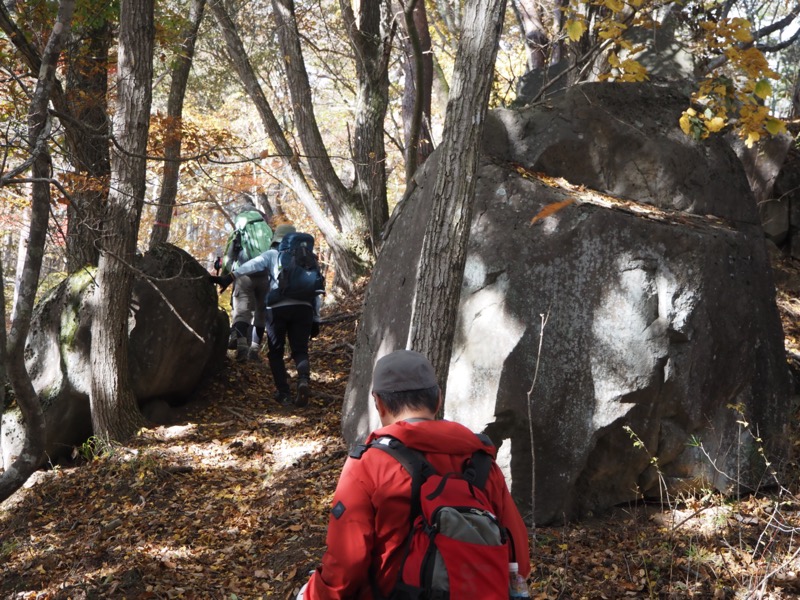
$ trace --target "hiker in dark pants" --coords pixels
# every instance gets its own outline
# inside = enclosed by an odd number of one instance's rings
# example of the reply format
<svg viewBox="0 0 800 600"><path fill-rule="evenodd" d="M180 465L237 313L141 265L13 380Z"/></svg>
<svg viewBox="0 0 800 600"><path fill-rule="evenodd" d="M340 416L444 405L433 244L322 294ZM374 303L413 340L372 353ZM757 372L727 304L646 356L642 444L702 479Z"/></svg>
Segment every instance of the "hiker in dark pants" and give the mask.
<svg viewBox="0 0 800 600"><path fill-rule="evenodd" d="M310 394L310 367L308 349L309 341L319 327L315 309L310 304L278 304L267 309L267 336L269 364L277 390L276 401L285 406L291 401L291 393L286 366L284 361L285 345L287 336L292 358L296 366L298 378L296 395L294 405L300 407L307 405Z"/></svg>
<svg viewBox="0 0 800 600"><path fill-rule="evenodd" d="M267 307L266 329L268 348L268 359L276 389L275 400L283 406L287 406L293 402L296 407L303 407L307 405L311 394L310 385L310 367L308 349L309 340L319 333L319 311L320 299L318 295L313 301L308 301L284 298ZM278 252L277 247L286 235L296 232L293 225L280 225L275 229L271 249L237 268L234 273L237 280L242 276L252 276L256 274L266 274L269 278L272 290L278 287ZM293 401L284 355L287 336L289 343L291 354L297 370L297 381L296 392Z"/></svg>
<svg viewBox="0 0 800 600"><path fill-rule="evenodd" d="M232 326L227 348L236 350L236 357L238 361L257 359L266 325L266 296L269 291L269 277L262 273L254 273L250 276L237 277L232 293ZM231 272L251 258L269 249L273 234L264 214L253 206L248 206L236 216L234 230L229 237L224 260L220 260L215 266L223 269L223 274L210 277L211 281L220 286L223 291L235 280Z"/></svg>
<svg viewBox="0 0 800 600"><path fill-rule="evenodd" d="M266 298L270 283L268 275L264 273L255 273L249 276L245 275L236 278L236 283L233 293L233 303L232 326L236 339L237 360L256 360L262 343L267 321Z"/></svg>

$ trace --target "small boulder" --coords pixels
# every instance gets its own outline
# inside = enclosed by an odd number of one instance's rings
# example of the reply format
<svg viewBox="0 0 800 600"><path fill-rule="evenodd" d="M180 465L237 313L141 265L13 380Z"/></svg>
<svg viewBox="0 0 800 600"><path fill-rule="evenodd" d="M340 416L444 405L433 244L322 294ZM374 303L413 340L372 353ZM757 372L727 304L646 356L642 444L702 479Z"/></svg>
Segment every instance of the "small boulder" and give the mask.
<svg viewBox="0 0 800 600"><path fill-rule="evenodd" d="M141 406L153 401L173 404L183 402L207 376L225 360L226 343L229 327L227 314L218 307L216 290L208 280L208 272L188 253L170 244L162 244L140 257L135 267L145 276L137 275L130 304L129 329L129 375L134 394ZM73 274L46 295L36 307L25 349L25 362L34 387L42 402L47 430L46 461L54 461L88 438L92 432L89 398L91 383L91 303L94 290L94 269L86 269ZM14 406L3 413L1 438L3 465L7 467L18 452L24 437L19 410Z"/></svg>

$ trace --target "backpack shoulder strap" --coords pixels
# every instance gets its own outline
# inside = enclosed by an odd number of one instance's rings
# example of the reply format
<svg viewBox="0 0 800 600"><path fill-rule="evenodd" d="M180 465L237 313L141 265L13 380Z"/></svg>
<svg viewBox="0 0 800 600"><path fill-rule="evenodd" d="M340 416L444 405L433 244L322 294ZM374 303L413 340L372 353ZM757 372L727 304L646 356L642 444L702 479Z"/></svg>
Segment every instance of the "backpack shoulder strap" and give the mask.
<svg viewBox="0 0 800 600"><path fill-rule="evenodd" d="M376 448L382 450L397 460L411 476L411 512L410 519L412 523L421 512L420 491L422 484L432 475L436 473L435 469L427 460L421 452L408 447L400 440L391 436L384 436L365 446L358 456L359 459L368 448Z"/></svg>
<svg viewBox="0 0 800 600"><path fill-rule="evenodd" d="M474 452L471 458L467 460L463 470L463 478L480 489L484 489L494 460L490 454L483 450L479 450Z"/></svg>
<svg viewBox="0 0 800 600"><path fill-rule="evenodd" d="M475 451L470 459L466 461L462 472L464 479L481 489L484 489L494 460L487 450L480 449ZM494 446L491 440L486 434L478 433L476 435L483 445L489 447Z"/></svg>
<svg viewBox="0 0 800 600"><path fill-rule="evenodd" d="M422 453L407 446L400 440L391 436L384 436L372 442L369 446L380 449L394 457L412 476L418 470L425 480L436 472L435 468L429 463Z"/></svg>

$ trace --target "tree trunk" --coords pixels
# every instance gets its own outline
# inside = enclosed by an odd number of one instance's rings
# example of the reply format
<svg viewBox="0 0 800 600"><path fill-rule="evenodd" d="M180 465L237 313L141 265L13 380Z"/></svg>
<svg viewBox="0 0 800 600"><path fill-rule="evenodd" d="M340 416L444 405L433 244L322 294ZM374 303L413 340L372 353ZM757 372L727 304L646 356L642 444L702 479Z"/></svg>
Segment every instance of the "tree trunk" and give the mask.
<svg viewBox="0 0 800 600"><path fill-rule="evenodd" d="M182 36L183 41L179 49L172 72L170 91L167 106L167 115L164 148L164 156L165 160L161 191L158 198L155 221L151 232L149 246L152 250L156 245L167 241L177 194L179 178L182 140L182 113L186 89L194 54L197 35L204 11L205 0L193 0L186 29Z"/></svg>
<svg viewBox="0 0 800 600"><path fill-rule="evenodd" d="M67 92L63 90L57 78L52 85L51 100L63 127L70 162L77 176L76 183L70 191L66 246L68 271L73 271L87 264L96 264L99 254L97 238L101 210L108 191L109 164L106 92L107 88L108 51L111 33L106 18L99 17L99 21L88 29L73 36L75 42L69 47L67 66ZM37 50L13 21L5 4L0 3L0 28L12 42L22 58L32 71L39 71L42 60ZM106 3L101 0L92 0L94 4L88 9L101 14Z"/></svg>
<svg viewBox="0 0 800 600"><path fill-rule="evenodd" d="M0 359L4 364L25 424L26 435L21 453L0 476L0 503L22 486L39 465L46 443L45 423L42 408L25 366L24 348L30 326L43 257L50 209L51 162L47 145L50 133L48 105L55 78L56 66L75 6L75 0L60 0L57 20L42 56L41 66L28 117L28 138L33 156L32 179L32 201L30 231L24 267L19 280L18 301L14 306L10 333L6 341L5 324L2 328ZM2 272L0 272L0 301L5 307L5 296L2 290Z"/></svg>
<svg viewBox="0 0 800 600"><path fill-rule="evenodd" d="M395 29L392 19L391 3L386 0L359 3L359 11L356 18L349 0L340 0L340 6L348 35L355 54L357 77L357 103L354 133L353 156L355 167L357 193L368 208L370 236L373 255L377 253L382 230L389 218L387 197L386 156L384 137L384 121L388 105L388 93L389 87L388 66Z"/></svg>
<svg viewBox="0 0 800 600"><path fill-rule="evenodd" d="M494 70L494 63L506 5L506 0L469 0L463 22L464 26L458 48L439 157L439 169L433 193L431 217L426 228L418 271L417 288L407 346L427 355L435 368L444 393L446 385L472 217L472 204L483 129Z"/></svg>
<svg viewBox="0 0 800 600"><path fill-rule="evenodd" d="M143 423L129 382L128 349L128 313L134 275L132 268L135 256L137 235L145 193L146 152L151 101L154 24L154 0L121 0L120 15L117 85L118 99L113 121L115 143L111 157L111 186L104 220L94 302L95 310L92 322L92 343L91 352L92 378L90 398L94 434L106 440L124 441Z"/></svg>
<svg viewBox="0 0 800 600"><path fill-rule="evenodd" d="M110 24L102 14L99 0L92 0L100 16L81 31L74 31L68 52L65 94L66 108L73 122L66 124L70 119L63 119L69 131L67 137L68 157L76 178L70 190L70 202L68 206L67 237L66 241L67 271L71 273L87 265L97 265L99 254L97 239L103 207L107 198L110 172L107 89L108 85L109 50L112 34Z"/></svg>
<svg viewBox="0 0 800 600"><path fill-rule="evenodd" d="M409 184L418 167L423 164L433 150L432 136L430 130L432 85L433 79L433 59L431 49L431 39L429 31L425 3L421 0L411 0L403 9L407 40L404 44L405 56L404 66L405 82L402 98L406 170L406 183Z"/></svg>
<svg viewBox="0 0 800 600"><path fill-rule="evenodd" d="M337 278L335 284L346 289L350 289L355 279L363 270L355 255L347 246L344 240L333 224L319 207L299 165L299 158L288 143L259 83L234 24L230 18L220 0L210 0L209 5L215 17L226 42L229 56L245 89L255 105L267 133L284 163L284 174L289 185L324 236L333 256L336 267Z"/></svg>
<svg viewBox="0 0 800 600"><path fill-rule="evenodd" d="M271 0L278 25L277 29L292 102L292 109L298 133L306 155L305 158L314 181L324 197L325 204L330 207L334 222L339 230L346 236L361 240L367 236L366 222L363 207L351 200L349 192L336 174L321 136L313 110L312 95L301 47L293 0Z"/></svg>
<svg viewBox="0 0 800 600"><path fill-rule="evenodd" d="M545 68L548 64L549 53L548 48L550 40L547 30L542 21L542 16L548 12L548 8L542 0L512 0L512 6L523 31L527 58L527 72L537 69Z"/></svg>

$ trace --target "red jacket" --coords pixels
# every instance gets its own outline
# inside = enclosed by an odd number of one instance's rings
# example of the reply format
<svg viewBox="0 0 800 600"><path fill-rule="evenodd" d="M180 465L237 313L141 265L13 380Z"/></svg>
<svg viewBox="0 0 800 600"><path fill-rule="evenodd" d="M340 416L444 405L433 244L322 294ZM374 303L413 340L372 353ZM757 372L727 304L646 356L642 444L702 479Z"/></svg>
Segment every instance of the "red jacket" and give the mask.
<svg viewBox="0 0 800 600"><path fill-rule="evenodd" d="M327 550L322 559L322 564L312 575L303 600L373 600L369 576L370 568L378 575L378 584L382 595L387 595L396 582L402 557L402 551L409 529L411 477L395 458L383 451L366 451L360 459L347 458L333 498L327 534ZM479 449L486 449L494 456L497 449L484 446L474 433L458 423L441 420L410 423L402 421L374 431L368 438L368 443L384 435L396 437L408 446L424 452L430 463L441 473L461 470L464 461ZM527 578L530 571L528 536L527 529L509 493L503 474L497 465L493 464L485 489L497 517L510 533L521 574Z"/></svg>

